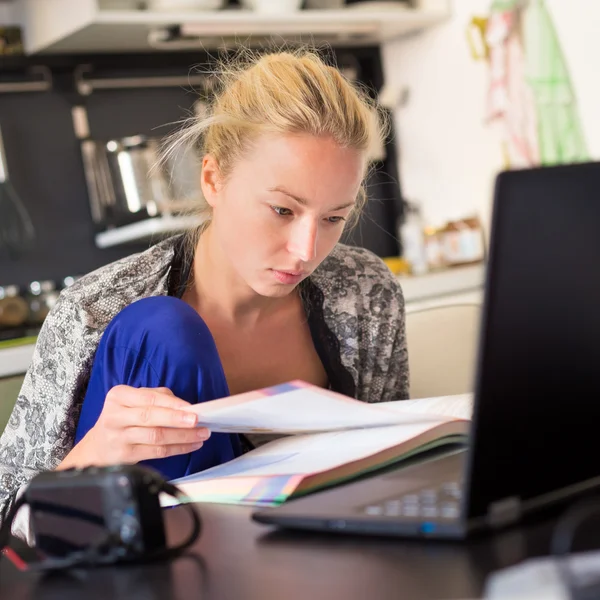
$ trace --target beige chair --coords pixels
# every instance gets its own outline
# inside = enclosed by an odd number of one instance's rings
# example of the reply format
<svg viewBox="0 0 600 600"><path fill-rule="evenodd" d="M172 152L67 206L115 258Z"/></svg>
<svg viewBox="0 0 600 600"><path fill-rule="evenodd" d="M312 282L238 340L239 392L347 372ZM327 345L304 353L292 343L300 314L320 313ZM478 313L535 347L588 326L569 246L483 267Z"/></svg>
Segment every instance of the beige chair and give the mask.
<svg viewBox="0 0 600 600"><path fill-rule="evenodd" d="M429 397L472 392L480 322L481 305L474 304L456 304L411 311L407 309L406 320L406 330L410 375L410 392L411 398Z"/></svg>
<svg viewBox="0 0 600 600"><path fill-rule="evenodd" d="M20 374L20 376L5 378L0 378L0 434L3 432L12 412L15 402L20 391L24 376Z"/></svg>

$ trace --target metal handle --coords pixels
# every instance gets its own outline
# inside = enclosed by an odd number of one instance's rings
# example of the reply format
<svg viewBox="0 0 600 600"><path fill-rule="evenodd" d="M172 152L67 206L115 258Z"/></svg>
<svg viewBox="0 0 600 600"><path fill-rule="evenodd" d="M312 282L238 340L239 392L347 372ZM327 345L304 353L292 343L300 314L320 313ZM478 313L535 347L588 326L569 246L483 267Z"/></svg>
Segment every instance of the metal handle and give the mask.
<svg viewBox="0 0 600 600"><path fill-rule="evenodd" d="M30 72L33 74L41 74L41 79L29 81L3 82L0 82L0 93L36 92L50 91L52 87L52 75L51 71L48 67L41 65L31 67Z"/></svg>
<svg viewBox="0 0 600 600"><path fill-rule="evenodd" d="M104 205L101 193L99 189L99 185L95 152L96 151L95 142L88 140L84 140L81 144L81 148L84 167L84 173L88 189L92 218L95 223L101 223L104 213Z"/></svg>
<svg viewBox="0 0 600 600"><path fill-rule="evenodd" d="M89 122L86 108L81 105L72 106L72 118L74 130L76 137L80 140L90 139L90 133Z"/></svg>
<svg viewBox="0 0 600 600"><path fill-rule="evenodd" d="M207 75L199 75L144 77L102 78L85 78L84 74L91 71L90 65L79 65L75 72L75 81L78 92L84 96L90 95L95 90L107 90L168 87L205 86L208 81Z"/></svg>
<svg viewBox="0 0 600 600"><path fill-rule="evenodd" d="M8 170L5 151L4 146L1 129L0 131L0 183L5 183L8 179Z"/></svg>
<svg viewBox="0 0 600 600"><path fill-rule="evenodd" d="M160 50L168 50L172 51L181 50L196 50L206 45L210 46L210 39L217 40L217 43L212 45L219 45L218 40L222 43L222 39L218 37L212 38L208 35L202 36L195 35L182 36L180 32L169 27L150 30L147 37L148 45L152 48Z"/></svg>

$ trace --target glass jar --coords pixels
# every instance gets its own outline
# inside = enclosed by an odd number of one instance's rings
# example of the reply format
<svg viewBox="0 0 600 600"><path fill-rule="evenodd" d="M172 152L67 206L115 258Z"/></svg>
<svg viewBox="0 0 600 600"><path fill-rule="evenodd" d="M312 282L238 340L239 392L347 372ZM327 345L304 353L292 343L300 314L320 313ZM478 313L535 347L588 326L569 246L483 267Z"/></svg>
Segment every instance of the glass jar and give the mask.
<svg viewBox="0 0 600 600"><path fill-rule="evenodd" d="M443 259L446 266L453 266L462 263L461 248L461 230L456 221L452 221L447 222L441 230L442 245L443 253Z"/></svg>
<svg viewBox="0 0 600 600"><path fill-rule="evenodd" d="M65 289L71 286L76 282L79 277L77 276L67 276L63 278L62 283L62 289Z"/></svg>
<svg viewBox="0 0 600 600"><path fill-rule="evenodd" d="M411 274L416 275L421 275L427 272L427 261L425 245L423 220L420 209L418 205L406 202L406 213L403 221L398 229L398 236L402 246L402 257L410 264Z"/></svg>
<svg viewBox="0 0 600 600"><path fill-rule="evenodd" d="M19 294L19 288L15 285L0 287L0 328L7 328L20 327L26 323L29 315L29 309L28 304Z"/></svg>
<svg viewBox="0 0 600 600"><path fill-rule="evenodd" d="M426 227L424 230L425 250L429 271L434 271L442 269L446 266L443 244L443 235L440 228L436 227Z"/></svg>
<svg viewBox="0 0 600 600"><path fill-rule="evenodd" d="M59 294L53 281L32 281L29 286L29 290L27 298L29 306L29 323L33 325L41 325L50 311L57 301Z"/></svg>
<svg viewBox="0 0 600 600"><path fill-rule="evenodd" d="M463 251L465 262L474 263L483 261L485 258L485 242L482 224L477 216L472 216L464 219L465 228L463 232L463 243L464 251Z"/></svg>

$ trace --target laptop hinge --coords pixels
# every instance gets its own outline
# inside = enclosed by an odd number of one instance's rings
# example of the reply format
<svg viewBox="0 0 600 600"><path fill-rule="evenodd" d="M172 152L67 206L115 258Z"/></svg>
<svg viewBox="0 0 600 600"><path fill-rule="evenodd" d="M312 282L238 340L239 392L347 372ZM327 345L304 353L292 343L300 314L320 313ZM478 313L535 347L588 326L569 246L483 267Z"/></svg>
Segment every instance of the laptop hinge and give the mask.
<svg viewBox="0 0 600 600"><path fill-rule="evenodd" d="M488 524L492 527L500 527L514 522L520 519L522 512L522 507L520 497L512 496L492 503L488 506L487 517Z"/></svg>

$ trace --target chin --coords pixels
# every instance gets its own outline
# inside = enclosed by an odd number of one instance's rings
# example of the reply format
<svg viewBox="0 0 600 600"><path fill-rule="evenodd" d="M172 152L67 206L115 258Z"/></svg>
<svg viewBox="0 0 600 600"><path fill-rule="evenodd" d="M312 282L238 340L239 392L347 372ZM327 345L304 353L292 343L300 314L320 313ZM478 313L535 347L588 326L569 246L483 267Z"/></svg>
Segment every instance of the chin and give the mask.
<svg viewBox="0 0 600 600"><path fill-rule="evenodd" d="M249 286L257 295L268 298L282 298L289 295L298 285L285 285L269 279L271 278L258 278L253 281L248 281Z"/></svg>
<svg viewBox="0 0 600 600"><path fill-rule="evenodd" d="M272 285L260 285L252 286L252 289L259 295L263 297L274 298L280 298L284 297L288 295L294 290L296 286Z"/></svg>

